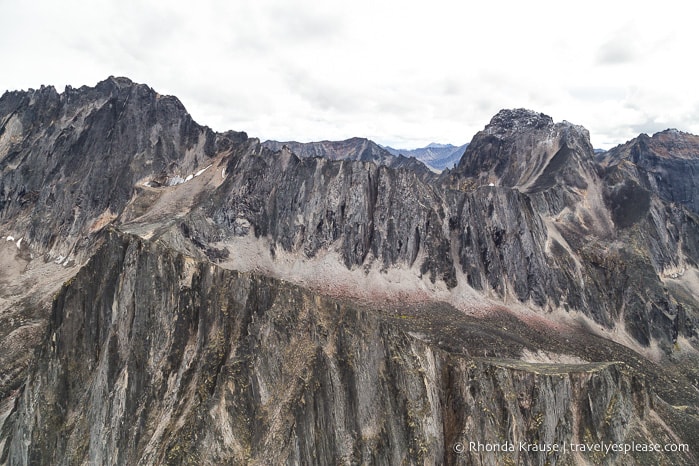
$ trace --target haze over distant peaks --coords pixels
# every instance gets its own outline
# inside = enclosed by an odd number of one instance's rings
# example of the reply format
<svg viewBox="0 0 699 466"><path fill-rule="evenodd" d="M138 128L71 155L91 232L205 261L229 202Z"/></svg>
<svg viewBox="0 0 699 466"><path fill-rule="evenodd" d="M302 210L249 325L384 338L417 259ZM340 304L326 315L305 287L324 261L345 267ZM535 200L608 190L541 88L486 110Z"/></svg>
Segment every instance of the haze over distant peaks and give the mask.
<svg viewBox="0 0 699 466"><path fill-rule="evenodd" d="M414 157L422 162L435 171L441 171L445 169L453 168L457 164L469 143L457 146L451 144L433 143L421 148L409 149L398 149L386 146L384 148L394 155L403 155L407 157Z"/></svg>

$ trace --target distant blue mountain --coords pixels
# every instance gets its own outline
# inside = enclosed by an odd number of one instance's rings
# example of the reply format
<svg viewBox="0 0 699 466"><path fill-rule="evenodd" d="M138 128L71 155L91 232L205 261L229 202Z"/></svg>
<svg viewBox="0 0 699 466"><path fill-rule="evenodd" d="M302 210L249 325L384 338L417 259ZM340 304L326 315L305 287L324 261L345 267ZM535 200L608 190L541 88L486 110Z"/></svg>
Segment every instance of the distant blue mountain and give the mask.
<svg viewBox="0 0 699 466"><path fill-rule="evenodd" d="M391 147L383 146L386 150L394 155L403 155L406 157L414 157L435 171L441 171L448 168L451 168L458 163L468 144L457 146L450 144L431 143L425 147L413 149L396 149Z"/></svg>

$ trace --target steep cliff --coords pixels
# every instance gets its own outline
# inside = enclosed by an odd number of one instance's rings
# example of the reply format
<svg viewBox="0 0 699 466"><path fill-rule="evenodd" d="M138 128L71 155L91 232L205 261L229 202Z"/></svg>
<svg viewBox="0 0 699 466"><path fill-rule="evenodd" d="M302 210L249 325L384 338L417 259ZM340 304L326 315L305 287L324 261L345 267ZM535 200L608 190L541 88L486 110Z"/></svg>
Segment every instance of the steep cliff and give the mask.
<svg viewBox="0 0 699 466"><path fill-rule="evenodd" d="M400 154L395 154L368 139L355 137L344 141L326 141L302 143L294 141L283 142L268 140L263 142L261 146L274 152L281 151L288 151L301 158L319 157L331 160L340 160L370 162L388 167L409 169L422 176L426 177L430 175L429 167L413 156L407 156Z"/></svg>
<svg viewBox="0 0 699 466"><path fill-rule="evenodd" d="M678 132L658 137L651 150L616 148L596 159L586 129L527 110L503 110L473 139L456 169L437 175L421 166L326 154L298 154L289 148L271 148L240 132L215 133L193 122L178 100L122 78L111 78L92 88L5 93L0 100L0 349L0 464L157 464L284 463L533 464L616 463L623 458L615 454L460 451L459 444L626 442L688 443L691 451L623 457L628 464L696 464L699 372L699 216L655 175L672 164L693 164L692 137Z"/></svg>
<svg viewBox="0 0 699 466"><path fill-rule="evenodd" d="M210 130L195 124L177 98L160 95L145 85L137 85L124 78L109 78L93 88L68 89L60 95L52 86L26 92L7 92L0 99L0 220L5 228L38 243L43 249L48 248L65 257L70 255L75 245L90 231L116 218L130 200L139 181L169 174L185 176L207 165L215 150L216 135Z"/></svg>
<svg viewBox="0 0 699 466"><path fill-rule="evenodd" d="M405 310L403 314L326 298L290 284L254 274L237 273L172 252L168 247L107 231L96 254L55 299L48 333L18 404L2 461L12 464L272 464L399 463L456 464L516 462L522 464L569 463L581 460L611 464L621 458L620 453L607 455L519 451L497 454L460 450L470 442L554 445L589 442L622 442L669 443L679 434L663 422L662 409L644 377L622 360L634 358L630 351L610 343L580 340L573 346L593 348L591 357L613 354L622 361L557 364L521 361L522 354L554 349L563 343L562 335L546 336L514 319L473 319L442 305ZM662 458L675 464L693 464L691 453L623 455L625 464L642 464ZM446 318L450 329L434 329L431 324ZM504 321L518 338L513 340L501 327Z"/></svg>
<svg viewBox="0 0 699 466"><path fill-rule="evenodd" d="M26 370L35 348L43 335L52 298L63 282L76 273L80 265L94 253L92 242L95 234L106 225L117 220L136 195L144 190L143 181L181 179L211 163L211 156L245 135L231 132L220 136L196 124L175 97L160 95L145 85L136 84L125 78L109 78L93 88L67 89L61 95L51 86L36 90L6 92L0 99L0 247L0 366L0 400L12 400L26 377ZM0 422L4 417L10 403L0 402Z"/></svg>
<svg viewBox="0 0 699 466"><path fill-rule="evenodd" d="M697 196L699 183L698 173L699 165L699 137L671 129L654 134L651 138L644 134L599 156L601 164L610 172L626 171L625 176L640 184L642 188L655 193L664 200L682 205L695 213L699 212L699 200Z"/></svg>
<svg viewBox="0 0 699 466"><path fill-rule="evenodd" d="M351 160L368 162L373 161L379 164L389 164L395 158L391 153L384 149L374 142L364 138L353 138L343 141L326 141L303 143L292 141L282 142L267 140L262 145L274 151L278 151L285 147L295 154L300 157L320 157L332 160Z"/></svg>

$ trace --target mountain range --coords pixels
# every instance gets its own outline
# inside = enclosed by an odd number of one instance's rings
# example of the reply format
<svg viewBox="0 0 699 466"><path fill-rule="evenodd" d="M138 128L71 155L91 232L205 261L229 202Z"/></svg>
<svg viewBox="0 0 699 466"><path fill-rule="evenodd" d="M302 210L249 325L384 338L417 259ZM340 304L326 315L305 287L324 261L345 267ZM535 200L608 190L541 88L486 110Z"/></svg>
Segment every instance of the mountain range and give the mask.
<svg viewBox="0 0 699 466"><path fill-rule="evenodd" d="M274 151L281 150L285 147L299 157L322 157L334 160L356 160L373 161L379 164L393 167L411 165L414 170L421 170L417 160L433 171L438 173L448 168L453 168L460 159L468 143L458 147L450 144L432 143L423 148L411 149L396 149L386 146L382 146L370 140L363 138L353 138L343 141L324 141L304 143L293 141L282 142L270 140L264 141L261 145Z"/></svg>
<svg viewBox="0 0 699 466"><path fill-rule="evenodd" d="M427 165L435 171L440 172L443 170L453 168L459 161L468 145L455 146L451 144L432 143L424 147L413 149L395 149L391 147L384 148L394 155L403 155L407 157L414 157Z"/></svg>
<svg viewBox="0 0 699 466"><path fill-rule="evenodd" d="M180 101L125 78L109 78L93 87L7 91L0 102L0 464L663 464L699 464L699 192L696 188L699 137L675 130L641 136L605 152L595 154L586 128L526 109L501 110L468 144L456 165L437 174L414 157L397 157L367 139L317 143L263 142L240 131L216 132L193 121ZM626 453L593 445L636 445ZM506 444L517 448L485 451L486 446Z"/></svg>

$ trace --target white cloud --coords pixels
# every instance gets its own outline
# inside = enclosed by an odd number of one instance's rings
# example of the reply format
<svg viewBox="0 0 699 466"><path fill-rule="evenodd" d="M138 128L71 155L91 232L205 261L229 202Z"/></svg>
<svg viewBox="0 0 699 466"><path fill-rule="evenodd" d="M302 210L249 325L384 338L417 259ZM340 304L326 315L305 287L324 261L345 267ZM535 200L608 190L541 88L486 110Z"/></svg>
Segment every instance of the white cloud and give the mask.
<svg viewBox="0 0 699 466"><path fill-rule="evenodd" d="M501 108L526 107L588 127L595 145L606 147L630 139L641 129L662 129L665 124L698 133L699 95L695 91L693 48L699 35L683 2L666 1L661 8L645 9L640 3L592 1L575 5L552 1L457 3L440 0L428 2L368 1L338 2L256 0L184 2L98 0L91 2L5 2L0 20L0 52L3 57L0 90L55 85L92 85L110 75L123 75L180 98L196 120L217 130L236 129L264 139L320 140L364 136L392 146L415 146L434 141L464 143Z"/></svg>

